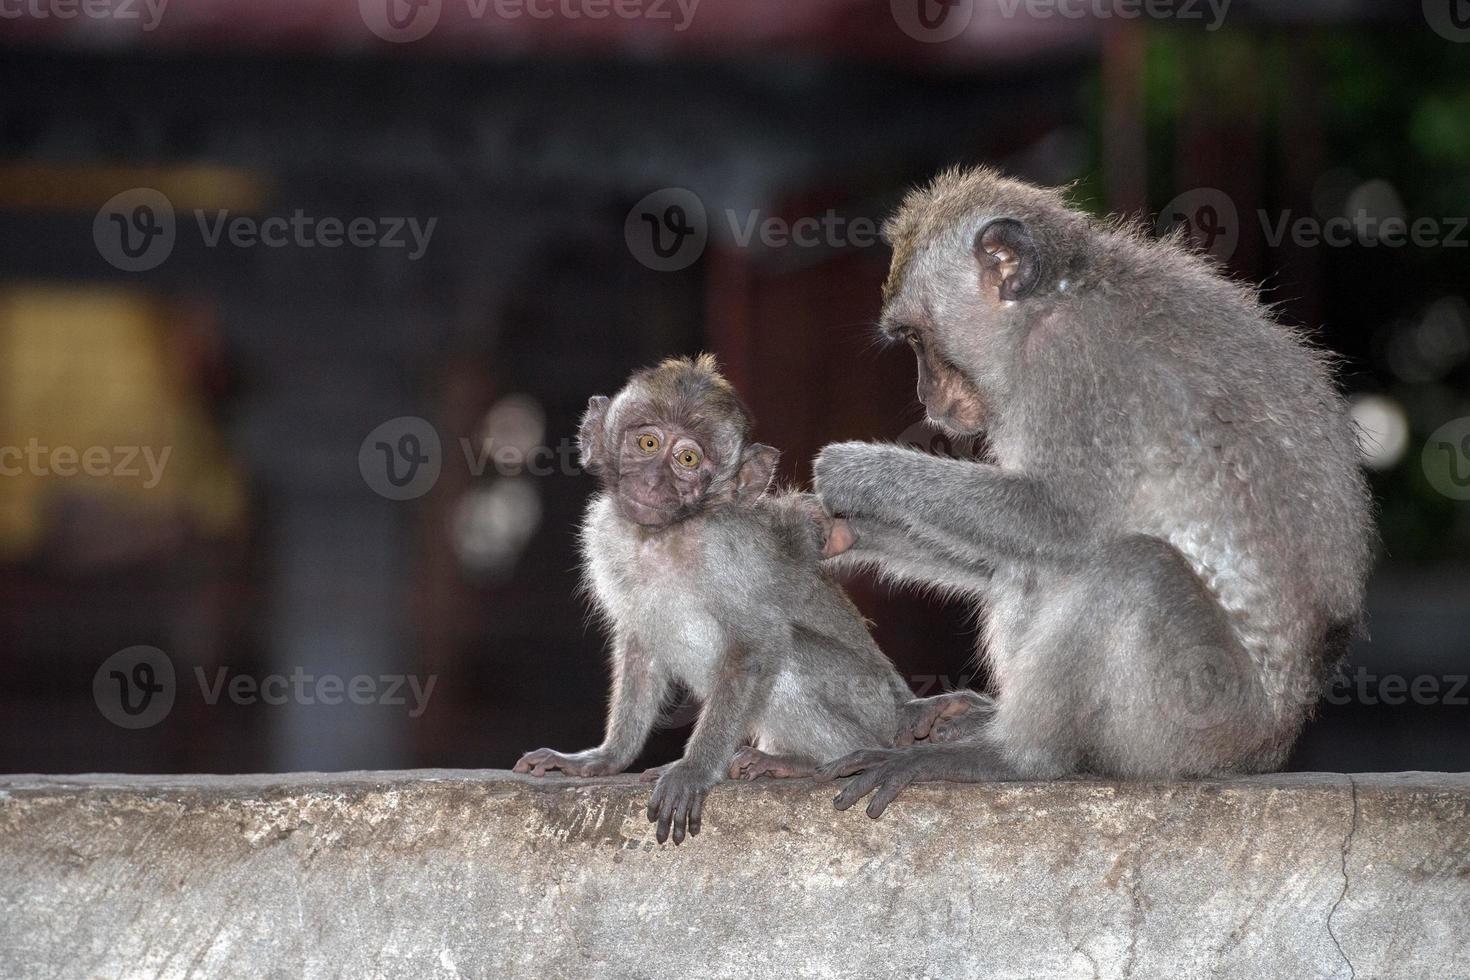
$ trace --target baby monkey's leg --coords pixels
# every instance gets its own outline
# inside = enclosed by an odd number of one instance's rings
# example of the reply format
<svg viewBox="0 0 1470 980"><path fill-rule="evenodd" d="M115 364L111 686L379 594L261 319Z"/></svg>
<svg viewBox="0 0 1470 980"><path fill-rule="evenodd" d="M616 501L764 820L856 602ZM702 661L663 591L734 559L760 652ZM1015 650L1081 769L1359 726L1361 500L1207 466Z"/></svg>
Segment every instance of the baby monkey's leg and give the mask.
<svg viewBox="0 0 1470 980"><path fill-rule="evenodd" d="M798 755L786 755L766 753L752 746L746 746L736 753L729 768L729 779L753 780L763 775L775 778L799 778L813 775L819 761L814 758Z"/></svg>

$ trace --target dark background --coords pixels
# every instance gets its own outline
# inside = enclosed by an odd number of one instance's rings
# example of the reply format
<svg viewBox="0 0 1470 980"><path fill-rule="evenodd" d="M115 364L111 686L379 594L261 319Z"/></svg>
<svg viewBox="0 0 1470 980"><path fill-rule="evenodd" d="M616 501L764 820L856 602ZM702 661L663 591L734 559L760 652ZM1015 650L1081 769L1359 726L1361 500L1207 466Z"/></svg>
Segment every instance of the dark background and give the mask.
<svg viewBox="0 0 1470 980"><path fill-rule="evenodd" d="M1300 743L1295 769L1470 769L1470 638L1470 504L1454 499L1470 448L1430 434L1469 415L1470 18L1460 2L1233 2L1216 30L1203 4L1156 5L1153 16L1046 16L1051 4L960 0L948 11L927 0L702 0L690 21L581 16L509 17L448 0L425 38L397 44L371 32L372 0L172 0L151 30L121 15L64 18L55 1L0 19L0 446L170 446L165 479L16 472L0 479L0 771L232 771L507 765L532 746L580 749L598 742L606 690L603 641L576 592L575 527L593 482L574 472L472 471L460 446L566 446L588 394L613 392L630 370L672 353L716 351L796 482L821 444L841 438L906 439L944 451L919 429L910 355L872 344L887 251L864 235L908 188L948 164L986 162L1040 183L1073 183L1079 205L1164 226L1188 220L1198 240L1337 353L1359 417L1382 519L1382 552L1371 588L1372 639L1353 650L1348 678ZM969 679L975 632L967 612L856 580L851 587L883 646L922 693ZM436 220L421 259L402 248L207 245L192 213ZM435 683L425 711L402 704L208 702L195 676L409 676ZM178 676L173 710L137 731L111 723L92 685L105 659L140 644L164 650ZM424 418L441 438L440 477L421 497L387 500L358 468L369 432L404 415ZM121 271L105 255L106 201L135 187L162 192L178 215L175 247L154 269ZM651 269L637 240L640 201L669 187L691 190L705 210L708 245L680 271ZM1356 232L1334 245L1270 238L1277 221L1432 219L1438 243L1391 246ZM741 243L734 221L837 217L821 245ZM931 17L971 18L959 36L941 42L913 30L918 2ZM645 761L676 756L688 709L675 711ZM1388 677L1431 680L1439 694L1400 702Z"/></svg>

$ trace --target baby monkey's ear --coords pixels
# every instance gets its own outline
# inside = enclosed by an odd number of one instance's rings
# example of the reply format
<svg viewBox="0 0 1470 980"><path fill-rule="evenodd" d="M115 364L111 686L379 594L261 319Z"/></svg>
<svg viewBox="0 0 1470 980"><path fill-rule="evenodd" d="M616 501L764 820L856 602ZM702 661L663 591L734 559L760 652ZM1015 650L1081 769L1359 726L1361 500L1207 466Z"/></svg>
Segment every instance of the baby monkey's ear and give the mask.
<svg viewBox="0 0 1470 980"><path fill-rule="evenodd" d="M597 395L590 398L579 428L578 441L581 464L584 470L595 475L601 474L605 470L607 459L605 421L610 399L606 396Z"/></svg>
<svg viewBox="0 0 1470 980"><path fill-rule="evenodd" d="M736 482L736 499L742 503L753 501L761 496L769 487L774 479L776 466L780 456L779 451L772 447L762 444L752 444L743 451L741 458L741 463Z"/></svg>

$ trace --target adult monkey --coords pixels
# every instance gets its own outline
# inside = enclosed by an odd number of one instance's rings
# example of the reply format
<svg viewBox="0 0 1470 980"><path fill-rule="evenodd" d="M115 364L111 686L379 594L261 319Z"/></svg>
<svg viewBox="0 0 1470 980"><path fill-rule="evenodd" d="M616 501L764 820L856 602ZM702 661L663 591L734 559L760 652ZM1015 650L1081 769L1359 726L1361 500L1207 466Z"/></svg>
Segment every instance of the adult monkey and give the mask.
<svg viewBox="0 0 1470 980"><path fill-rule="evenodd" d="M921 740L908 748L859 751L821 767L821 778L855 775L834 801L843 810L876 789L866 811L875 818L910 781L1059 777L1080 772L1134 780L1266 771L1280 767L1360 619L1372 544L1371 503L1357 465L1356 435L1323 355L1273 318L1252 289L1228 280L1175 241L1155 241L1067 208L1060 193L978 170L948 172L909 196L884 229L894 251L880 326L886 337L907 342L918 355L918 393L931 422L957 435L986 434L993 463L940 458L892 445L844 443L827 446L815 462L816 489L830 510L848 519L833 526L827 547L834 563L971 598L980 605L995 698L964 692L910 703L900 741Z"/></svg>

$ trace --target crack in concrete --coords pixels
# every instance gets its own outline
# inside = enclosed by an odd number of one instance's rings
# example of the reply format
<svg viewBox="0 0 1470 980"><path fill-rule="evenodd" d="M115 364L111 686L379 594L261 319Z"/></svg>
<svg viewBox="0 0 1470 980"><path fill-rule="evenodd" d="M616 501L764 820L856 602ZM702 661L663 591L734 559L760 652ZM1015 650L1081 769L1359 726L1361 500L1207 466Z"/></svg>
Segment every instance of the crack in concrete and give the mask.
<svg viewBox="0 0 1470 980"><path fill-rule="evenodd" d="M1350 786L1352 808L1350 825L1342 845L1341 856L1342 889L1328 914L1326 923L1329 936L1349 971L1348 980L1355 980L1356 974L1355 968L1334 931L1332 923L1333 918L1346 897L1349 887L1349 878L1348 861L1353 840L1358 828L1359 813L1358 784L1352 775L1346 775Z"/></svg>

